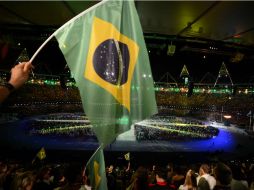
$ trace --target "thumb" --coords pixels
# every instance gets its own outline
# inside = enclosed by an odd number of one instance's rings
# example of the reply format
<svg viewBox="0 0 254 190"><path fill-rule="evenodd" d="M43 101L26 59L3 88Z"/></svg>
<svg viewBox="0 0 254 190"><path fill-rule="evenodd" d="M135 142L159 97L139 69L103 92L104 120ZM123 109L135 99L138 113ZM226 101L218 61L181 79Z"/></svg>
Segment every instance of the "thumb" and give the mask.
<svg viewBox="0 0 254 190"><path fill-rule="evenodd" d="M26 62L24 68L24 72L28 72L31 68L34 68L31 62Z"/></svg>

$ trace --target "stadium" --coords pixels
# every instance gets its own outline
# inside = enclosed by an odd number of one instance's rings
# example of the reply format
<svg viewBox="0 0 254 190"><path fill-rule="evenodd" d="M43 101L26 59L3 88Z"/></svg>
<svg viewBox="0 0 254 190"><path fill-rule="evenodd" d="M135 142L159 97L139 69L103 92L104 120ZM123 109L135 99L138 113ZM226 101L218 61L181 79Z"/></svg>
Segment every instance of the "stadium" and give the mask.
<svg viewBox="0 0 254 190"><path fill-rule="evenodd" d="M248 144L252 142L252 126L250 126L248 113L252 106L252 87L239 86L237 92L227 87L212 87L213 84L200 87L194 83L193 93L190 97L188 94L189 89L183 85L182 87L168 87L173 84L159 82L155 84L156 97L159 113L143 121L134 124L129 131L119 136L114 143L110 145L110 148L114 147L118 151L146 151L151 150L151 144L146 148L145 141L155 145L152 151L171 152L177 152L222 151L234 153L240 145L245 152L249 154ZM59 148L62 143L63 148L81 150L91 150L98 145L97 141L90 122L82 111L82 105L78 89L75 84L74 79L66 77L65 88L62 87L60 79L56 76L39 75L30 79L26 85L18 91L13 94L2 107L4 111L2 114L2 122L17 122L19 127L22 122L23 134L35 142L31 143L27 139L24 145L30 148L31 144L35 149L44 146L48 149ZM237 141L230 137L231 133L236 134L240 139L248 137L244 144L241 140ZM186 148L193 143L202 143L200 147ZM229 142L222 146L224 140ZM7 73L2 73L3 79ZM127 142L133 144L128 147ZM88 146L83 144L89 141ZM18 135L16 141L20 142ZM227 136L219 136L224 133ZM47 140L48 146L44 145ZM210 148L206 146L210 143ZM60 142L56 143L57 138ZM160 143L163 148L160 149ZM219 140L216 144L217 137ZM5 137L1 137L2 141ZM69 142L70 146L66 146Z"/></svg>
<svg viewBox="0 0 254 190"><path fill-rule="evenodd" d="M116 138L104 147L104 156L108 189L126 189L132 182L132 178L141 166L146 168L149 187L157 184L152 177L155 167L167 169L168 174L167 181L171 190L176 189L185 184L186 174L190 169L195 171L195 175L200 175L199 165L206 163L210 166L210 174L218 180L212 171L220 161L230 166L233 180L243 181L248 190L254 188L254 152L253 148L254 138L254 84L253 75L254 39L251 19L253 2L195 2L157 2L136 1L135 5L140 19L152 73L148 74L142 71L135 76L130 86L132 99L136 103L130 103L131 108L142 105L138 100L139 96L155 94L157 113L136 121L134 116L140 114L135 109L135 114L126 116L126 112L121 110L120 115L113 109L106 108L117 116L108 121L114 123ZM85 172L84 167L101 146L96 125L89 120L90 113L83 101L98 94L90 94L91 90L81 91L79 81L67 63L56 38L52 38L33 61L34 69L27 82L20 88L12 92L0 106L0 173L3 177L0 186L3 190L14 189L7 176L12 180L25 179L28 172L35 190L39 190L41 169L50 168L51 174L55 179L49 182L52 190L58 187L69 189L79 189L84 185L93 186L93 182L84 181ZM25 2L25 7L18 3L0 2L0 25L0 84L9 80L11 67L20 62L28 61L39 46L66 21L81 12L81 6L88 8L97 3L88 1L82 2ZM116 66L123 70L117 74L106 69L104 73L99 69L96 70L105 80L118 85L125 82L125 67L130 58L122 60L124 65ZM177 24L173 17L169 19L172 23L168 25L168 8L178 16L182 10L181 18L191 10L196 14L183 24ZM25 14L28 8L34 9L39 6L45 12L51 12L43 18L35 12L30 15ZM225 9L234 17L238 16L240 25L232 30L233 24L230 18L223 18ZM95 116L101 128L109 126L105 119L106 111L104 115ZM97 113L105 105L113 106L111 102L93 104ZM217 30L212 27L221 17L226 24ZM103 48L114 42L110 38L95 51L104 52ZM153 86L144 87L145 81L153 79ZM173 180L174 175L183 175L179 183ZM126 47L119 42L118 50L124 52ZM92 59L94 64L103 64L96 58ZM116 58L105 55L114 62ZM115 50L110 50L108 53L113 55ZM50 15L56 15L55 21ZM241 7L235 14L236 7ZM154 17L148 16L153 11ZM51 7L59 7L58 11ZM111 97L118 98L113 93Z"/></svg>

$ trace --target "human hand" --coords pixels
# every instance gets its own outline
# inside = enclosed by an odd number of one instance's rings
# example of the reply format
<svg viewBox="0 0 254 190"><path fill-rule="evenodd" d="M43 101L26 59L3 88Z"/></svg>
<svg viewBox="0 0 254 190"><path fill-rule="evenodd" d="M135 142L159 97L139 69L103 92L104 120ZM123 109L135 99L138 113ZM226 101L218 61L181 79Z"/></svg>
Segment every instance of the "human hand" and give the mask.
<svg viewBox="0 0 254 190"><path fill-rule="evenodd" d="M20 87L28 80L30 71L33 67L31 62L22 62L11 69L11 77L9 81L9 83L13 85L15 89L19 88Z"/></svg>
<svg viewBox="0 0 254 190"><path fill-rule="evenodd" d="M189 170L188 171L186 176L189 176L189 178L192 174L192 170L191 169Z"/></svg>

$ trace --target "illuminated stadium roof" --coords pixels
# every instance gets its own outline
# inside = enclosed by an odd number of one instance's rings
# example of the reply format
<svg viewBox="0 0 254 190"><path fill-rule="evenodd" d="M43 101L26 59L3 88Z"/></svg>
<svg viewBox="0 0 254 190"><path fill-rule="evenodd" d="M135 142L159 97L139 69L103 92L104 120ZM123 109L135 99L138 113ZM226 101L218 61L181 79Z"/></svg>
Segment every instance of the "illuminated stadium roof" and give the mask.
<svg viewBox="0 0 254 190"><path fill-rule="evenodd" d="M183 65L187 66L190 76L196 81L200 81L208 71L217 77L222 61L226 64L233 81L246 82L251 81L254 55L254 25L253 21L254 15L254 2L250 1L140 1L136 1L135 3L145 35L148 50L150 51L150 57L153 73L155 80L159 80L164 73L168 72L172 75L177 78L180 74ZM21 51L26 47L30 56L34 53L35 49L56 29L64 23L82 11L97 3L97 1L0 1L0 48L1 52L0 69L9 69ZM64 72L65 63L57 53L52 51L56 45L52 43L44 53L36 61L41 62L36 68L36 72L45 72L48 74L58 74ZM51 56L51 60L46 59Z"/></svg>

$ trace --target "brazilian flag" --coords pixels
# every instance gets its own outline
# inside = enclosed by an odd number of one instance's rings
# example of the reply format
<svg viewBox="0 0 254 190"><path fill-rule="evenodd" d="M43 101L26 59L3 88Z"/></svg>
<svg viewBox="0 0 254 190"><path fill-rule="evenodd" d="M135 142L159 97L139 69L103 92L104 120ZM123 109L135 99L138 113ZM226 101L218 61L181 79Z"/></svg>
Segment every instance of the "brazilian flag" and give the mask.
<svg viewBox="0 0 254 190"><path fill-rule="evenodd" d="M102 147L100 146L92 156L88 162L87 161L86 169L84 170L88 170L88 176L90 180L92 188L92 189L97 190L106 190L107 188L107 182L105 170L104 156Z"/></svg>
<svg viewBox="0 0 254 190"><path fill-rule="evenodd" d="M85 112L92 124L95 132L100 144L107 145L113 141L120 134L130 129L130 126L134 123L149 117L157 112L153 82L147 50L145 44L142 30L136 10L135 5L133 1L122 1L108 0L99 3L77 16L57 30L54 34L80 91L83 107Z"/></svg>

